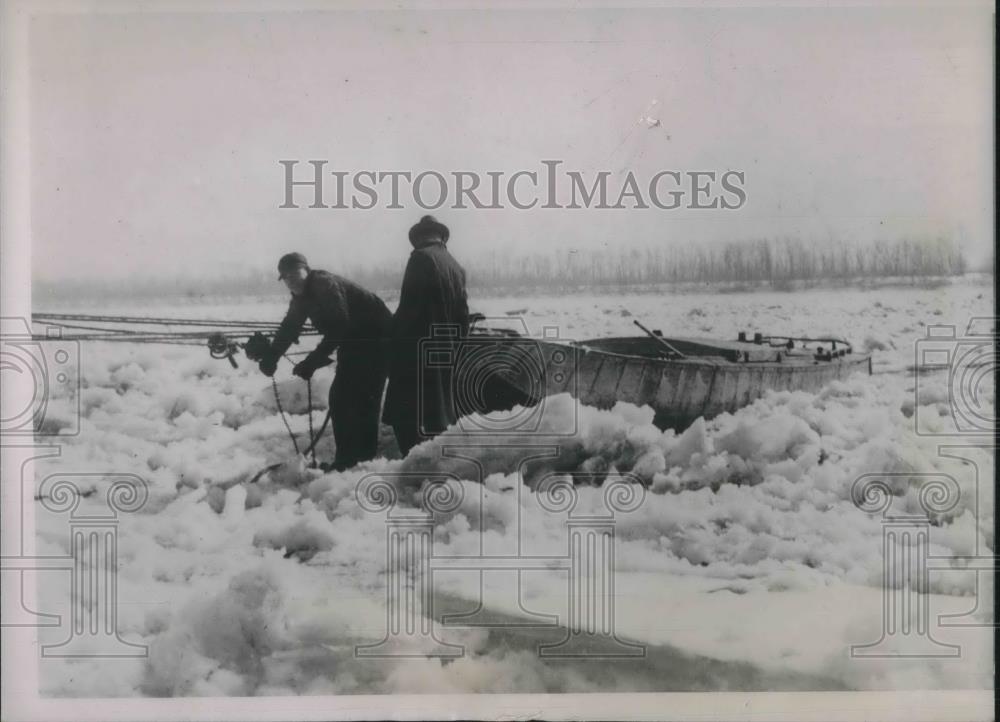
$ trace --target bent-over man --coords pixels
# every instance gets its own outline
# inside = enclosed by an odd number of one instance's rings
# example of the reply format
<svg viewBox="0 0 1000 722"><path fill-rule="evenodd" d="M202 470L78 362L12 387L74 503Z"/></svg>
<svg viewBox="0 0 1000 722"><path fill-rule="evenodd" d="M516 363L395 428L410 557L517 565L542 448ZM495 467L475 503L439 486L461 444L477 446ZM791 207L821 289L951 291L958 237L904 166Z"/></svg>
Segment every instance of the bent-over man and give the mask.
<svg viewBox="0 0 1000 722"><path fill-rule="evenodd" d="M379 415L387 371L386 344L392 317L384 302L373 293L346 279L326 271L310 269L305 257L298 253L288 253L278 263L279 277L292 293L289 308L271 344L270 351L259 363L260 370L267 376L272 376L281 357L298 338L307 319L322 336L320 344L293 368L293 374L308 380L316 370L330 363L329 354L337 350L337 368L329 399L336 453L332 468L340 471L375 457L379 435Z"/></svg>

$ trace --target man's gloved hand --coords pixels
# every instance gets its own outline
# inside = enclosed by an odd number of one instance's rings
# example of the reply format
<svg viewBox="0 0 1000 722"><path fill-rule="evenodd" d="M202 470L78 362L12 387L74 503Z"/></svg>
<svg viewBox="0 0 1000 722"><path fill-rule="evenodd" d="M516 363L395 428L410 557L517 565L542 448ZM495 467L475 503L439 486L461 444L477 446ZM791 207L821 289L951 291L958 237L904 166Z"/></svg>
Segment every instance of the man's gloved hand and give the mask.
<svg viewBox="0 0 1000 722"><path fill-rule="evenodd" d="M260 370L265 376L272 377L276 370L277 366L277 361L278 360L269 355L260 360L258 365Z"/></svg>
<svg viewBox="0 0 1000 722"><path fill-rule="evenodd" d="M316 349L307 356L293 368L293 374L306 380L310 379L315 371L332 363L332 361L327 354Z"/></svg>
<svg viewBox="0 0 1000 722"><path fill-rule="evenodd" d="M260 361L269 357L272 353L271 341L262 332L258 331L249 337L243 348L247 358L253 361Z"/></svg>
<svg viewBox="0 0 1000 722"><path fill-rule="evenodd" d="M317 364L315 359L310 356L308 356L293 367L293 374L305 380L309 380L315 371L322 364Z"/></svg>

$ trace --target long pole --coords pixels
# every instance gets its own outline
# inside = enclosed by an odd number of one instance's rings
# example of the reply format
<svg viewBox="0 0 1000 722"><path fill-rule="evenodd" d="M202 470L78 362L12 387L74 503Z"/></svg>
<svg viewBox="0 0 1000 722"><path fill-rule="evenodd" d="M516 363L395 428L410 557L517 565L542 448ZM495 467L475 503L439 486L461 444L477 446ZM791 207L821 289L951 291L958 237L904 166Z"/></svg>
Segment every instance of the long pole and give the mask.
<svg viewBox="0 0 1000 722"><path fill-rule="evenodd" d="M668 342L661 336L654 333L637 320L632 322L643 331L651 338L655 340L666 348L672 353L682 358L686 358L686 355L681 352Z"/></svg>

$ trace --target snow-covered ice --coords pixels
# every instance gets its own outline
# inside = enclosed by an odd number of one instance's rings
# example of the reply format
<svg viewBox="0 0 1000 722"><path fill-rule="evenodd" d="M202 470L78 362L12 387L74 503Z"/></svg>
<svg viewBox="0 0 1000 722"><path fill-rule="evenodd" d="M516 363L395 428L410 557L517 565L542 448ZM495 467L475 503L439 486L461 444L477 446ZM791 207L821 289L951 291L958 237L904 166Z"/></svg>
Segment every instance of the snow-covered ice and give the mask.
<svg viewBox="0 0 1000 722"><path fill-rule="evenodd" d="M961 492L956 504L933 516L929 552L939 558L993 554L993 449L969 446L949 456L937 447L951 438L915 432L917 421L946 432L951 422L948 370L918 369L914 347L931 324L956 324L961 335L970 318L994 315L988 282L966 281L940 287L729 294L640 294L480 299L472 308L499 319L520 311L532 332L553 325L568 339L634 334L633 318L671 334L735 338L738 331L845 336L874 356L874 374L833 383L819 393L776 392L737 412L698 422L680 434L655 428L651 409L622 404L608 411L579 407L566 395L545 400L541 428L563 428L567 415L576 414L577 434L560 439L556 456L519 465L533 436L505 437L503 449L454 429L400 460L389 429L383 429L382 458L345 472L325 474L296 461L267 379L242 358L237 370L199 348L94 344L82 348L80 435L62 440L62 454L35 466L39 483L52 473L137 474L148 483L150 498L140 511L119 518L118 624L124 639L149 646L149 658L41 660L43 693L64 696L323 694L405 692L531 692L644 690L980 688L992 686L992 631L982 626L936 629L938 642L962 645L958 659L852 659L849 647L879 639L883 593L883 518L857 508L854 481L866 474L890 474L893 512L916 514L935 474L953 477ZM368 473L450 473L462 480L462 504L435 520L434 555L566 553L565 516L543 510L532 489L544 476L565 471L638 475L649 490L638 509L616 516L617 635L648 645L645 659L594 662L539 658L534 644L560 638L551 630L436 627L439 639L466 647L462 659L356 659L353 646L381 640L385 622L385 517L360 507L354 487ZM986 625L994 594L989 579L957 568L931 572L924 590L933 617L975 610L967 619ZM516 573L435 572L435 588L449 611L473 611L483 582L492 611L513 620L524 612L510 588ZM566 572L523 571L520 601L525 608L566 619ZM36 506L39 554L65 555L70 551L66 519ZM305 387L283 364L277 375L282 402L300 439L306 438ZM222 318L280 319L280 302L172 310ZM39 596L68 614L70 589L60 574L39 575ZM332 371L324 369L314 378L315 425L321 423ZM598 509L604 490L582 485L577 508ZM94 493L81 501L81 510L96 506L109 476L93 476ZM266 464L286 462L253 485L244 483ZM48 410L54 424L71 410L57 398ZM442 455L443 448L466 444L469 459ZM333 457L329 432L319 447L320 458ZM43 630L43 642L59 642L60 630ZM984 409L993 414L995 396L983 390Z"/></svg>

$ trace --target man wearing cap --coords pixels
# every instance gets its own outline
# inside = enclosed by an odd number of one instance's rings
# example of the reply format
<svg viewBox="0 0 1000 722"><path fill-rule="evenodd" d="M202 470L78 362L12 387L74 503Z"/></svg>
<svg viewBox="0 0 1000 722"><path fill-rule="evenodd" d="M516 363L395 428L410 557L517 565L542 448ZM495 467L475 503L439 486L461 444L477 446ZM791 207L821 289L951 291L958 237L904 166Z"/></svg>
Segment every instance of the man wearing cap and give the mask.
<svg viewBox="0 0 1000 722"><path fill-rule="evenodd" d="M316 370L330 363L329 355L337 349L337 368L329 399L336 450L333 469L344 469L375 457L379 434L379 414L387 371L385 344L390 328L392 315L379 297L349 280L323 270L312 270L302 253L288 253L281 258L278 265L279 277L292 293L289 308L266 354L259 362L259 368L266 376L272 376L281 357L298 338L308 318L323 337L319 345L294 367L293 374L308 380Z"/></svg>
<svg viewBox="0 0 1000 722"><path fill-rule="evenodd" d="M393 427L401 452L405 456L413 446L444 430L458 419L452 382L452 369L447 363L429 364L421 355L421 341L434 337L433 352L443 357L455 358L460 339L467 335L469 322L464 270L448 251L449 229L431 216L425 216L409 230L409 240L413 248L404 274L399 303L392 322L392 349L389 380L383 419Z"/></svg>

